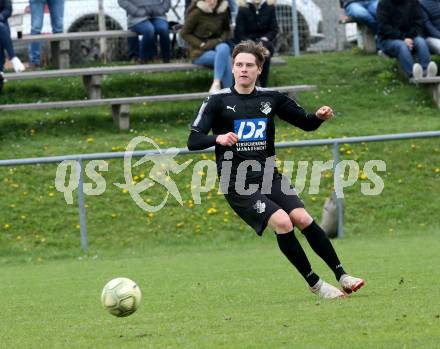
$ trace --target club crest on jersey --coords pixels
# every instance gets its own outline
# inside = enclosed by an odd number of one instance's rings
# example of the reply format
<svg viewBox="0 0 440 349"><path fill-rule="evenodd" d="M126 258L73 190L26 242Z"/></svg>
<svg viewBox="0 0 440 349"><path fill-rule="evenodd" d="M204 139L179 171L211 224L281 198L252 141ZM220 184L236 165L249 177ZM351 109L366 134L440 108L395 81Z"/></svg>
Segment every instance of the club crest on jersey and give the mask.
<svg viewBox="0 0 440 349"><path fill-rule="evenodd" d="M248 141L259 141L266 140L267 118L258 118L256 119L248 119L234 120L234 133L238 136L239 142Z"/></svg>
<svg viewBox="0 0 440 349"><path fill-rule="evenodd" d="M256 212L260 214L265 212L266 206L266 204L260 200L258 200L253 206L253 207L256 211Z"/></svg>
<svg viewBox="0 0 440 349"><path fill-rule="evenodd" d="M270 102L261 102L261 105L260 110L266 115L268 115L271 111L272 110Z"/></svg>

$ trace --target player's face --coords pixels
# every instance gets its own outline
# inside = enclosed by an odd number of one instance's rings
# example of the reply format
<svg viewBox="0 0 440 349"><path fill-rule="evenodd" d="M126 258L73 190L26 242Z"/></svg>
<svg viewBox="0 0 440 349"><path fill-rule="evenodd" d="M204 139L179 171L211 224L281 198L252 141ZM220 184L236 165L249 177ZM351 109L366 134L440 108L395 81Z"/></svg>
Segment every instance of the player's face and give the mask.
<svg viewBox="0 0 440 349"><path fill-rule="evenodd" d="M250 87L254 85L258 76L261 72L261 68L257 65L256 61L256 57L252 54L248 53L240 53L234 58L233 68L232 70L236 84L243 87Z"/></svg>

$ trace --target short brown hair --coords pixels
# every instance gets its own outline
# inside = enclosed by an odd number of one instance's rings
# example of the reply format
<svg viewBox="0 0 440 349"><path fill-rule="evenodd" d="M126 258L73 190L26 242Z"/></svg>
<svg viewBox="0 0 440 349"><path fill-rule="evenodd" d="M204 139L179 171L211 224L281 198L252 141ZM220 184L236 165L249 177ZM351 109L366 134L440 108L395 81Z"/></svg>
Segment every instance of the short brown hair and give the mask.
<svg viewBox="0 0 440 349"><path fill-rule="evenodd" d="M251 40L245 40L247 41L242 41L234 47L232 54L232 55L233 62L239 53L248 53L254 55L256 59L256 62L257 66L261 68L263 66L265 59L265 49L262 43L258 43L258 44Z"/></svg>

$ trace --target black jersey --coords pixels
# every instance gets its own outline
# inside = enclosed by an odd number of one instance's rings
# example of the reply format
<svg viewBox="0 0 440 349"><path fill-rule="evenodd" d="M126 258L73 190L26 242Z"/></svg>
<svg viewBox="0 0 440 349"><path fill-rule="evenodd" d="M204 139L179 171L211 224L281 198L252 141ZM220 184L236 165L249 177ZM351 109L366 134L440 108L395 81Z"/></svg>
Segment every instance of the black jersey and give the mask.
<svg viewBox="0 0 440 349"><path fill-rule="evenodd" d="M235 178L237 167L244 160L256 160L261 166L264 170L266 159L275 155L275 126L274 119L276 115L293 125L307 131L312 131L318 128L323 121L319 119L313 114L308 113L293 100L280 92L265 88L256 87L251 94L240 94L232 87L220 91L206 98L199 110L191 128L191 132L188 142L188 149L193 150L201 150L215 145L216 158L218 173L220 174L225 153L232 150L232 167L231 178ZM216 144L216 135L225 134L233 131L238 137L238 143L231 147L223 146ZM247 178L262 176L263 171L247 171ZM212 130L213 135L207 135Z"/></svg>

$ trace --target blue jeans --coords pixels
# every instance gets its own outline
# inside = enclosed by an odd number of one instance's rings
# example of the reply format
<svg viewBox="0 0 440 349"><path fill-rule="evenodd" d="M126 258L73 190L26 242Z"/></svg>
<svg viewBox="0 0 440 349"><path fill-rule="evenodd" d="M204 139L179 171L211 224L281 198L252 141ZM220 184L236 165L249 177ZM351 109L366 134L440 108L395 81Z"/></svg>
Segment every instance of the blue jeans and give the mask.
<svg viewBox="0 0 440 349"><path fill-rule="evenodd" d="M205 66L212 68L214 68L214 79L221 80L223 88L231 87L233 82L232 76L231 57L231 51L229 45L225 43L220 43L212 50L206 51L200 56L193 61L193 64Z"/></svg>
<svg viewBox="0 0 440 349"><path fill-rule="evenodd" d="M8 25L9 24L4 22L0 21L0 71L4 71L5 56L4 51L6 50L7 53L9 57L9 59L11 59L16 56L15 55L11 38L10 34L10 30Z"/></svg>
<svg viewBox="0 0 440 349"><path fill-rule="evenodd" d="M129 28L132 31L142 36L139 48L139 40L136 38L128 38L128 44L129 56L134 57L137 51L139 58L143 61L151 60L157 53L156 47L157 45L156 36L159 35L160 42L161 56L163 61L168 62L170 59L170 49L169 26L167 21L161 18L151 18L143 21Z"/></svg>
<svg viewBox="0 0 440 349"><path fill-rule="evenodd" d="M59 33L63 32L64 8L64 0L30 0L31 22L31 34L40 34L42 29L43 24L44 12L44 7L47 1L50 14L51 24L53 33ZM29 59L30 63L40 65L40 55L41 43L36 42L30 44L29 51Z"/></svg>
<svg viewBox="0 0 440 349"><path fill-rule="evenodd" d="M413 38L414 46L412 52L403 40L398 40L390 39L382 41L383 52L392 57L397 57L407 77L412 77L412 69L414 62L412 54L415 52L424 71L426 70L429 63L431 59L429 49L427 44L424 38L418 36Z"/></svg>
<svg viewBox="0 0 440 349"><path fill-rule="evenodd" d="M348 16L354 18L358 22L362 23L368 26L372 30L374 34L377 34L377 29L376 12L378 4L378 0L365 0L363 1L359 1L351 3L345 7L345 11Z"/></svg>

